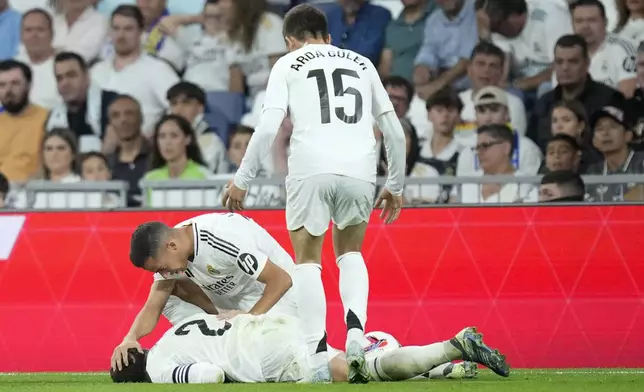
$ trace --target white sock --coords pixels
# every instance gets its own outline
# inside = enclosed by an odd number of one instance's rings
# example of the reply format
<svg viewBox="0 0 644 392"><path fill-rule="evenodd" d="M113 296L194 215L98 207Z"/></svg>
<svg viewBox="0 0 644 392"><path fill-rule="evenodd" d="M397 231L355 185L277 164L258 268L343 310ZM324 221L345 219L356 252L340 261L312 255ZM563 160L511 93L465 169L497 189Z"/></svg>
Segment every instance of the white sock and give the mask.
<svg viewBox="0 0 644 392"><path fill-rule="evenodd" d="M436 367L452 360L457 359L459 355L445 347L450 342L442 342L424 346L413 346L403 347L387 352L376 358L368 361L368 368L374 378L381 381L401 381L410 379L427 372Z"/></svg>
<svg viewBox="0 0 644 392"><path fill-rule="evenodd" d="M326 302L324 289L321 277L321 266L316 263L304 263L296 265L293 274L294 288L296 291L298 313L310 356L311 368L315 369L328 364L326 337Z"/></svg>
<svg viewBox="0 0 644 392"><path fill-rule="evenodd" d="M437 366L429 371L428 376L427 378L432 379L443 379L445 378L444 371L446 368L452 364L452 362L448 362Z"/></svg>
<svg viewBox="0 0 644 392"><path fill-rule="evenodd" d="M345 321L347 325L347 347L350 342L355 341L362 343L364 336L364 329L367 317L367 308L369 289L369 278L367 269L361 253L357 252L351 252L340 256L337 260L337 264L339 268L339 289L342 302L344 307Z"/></svg>

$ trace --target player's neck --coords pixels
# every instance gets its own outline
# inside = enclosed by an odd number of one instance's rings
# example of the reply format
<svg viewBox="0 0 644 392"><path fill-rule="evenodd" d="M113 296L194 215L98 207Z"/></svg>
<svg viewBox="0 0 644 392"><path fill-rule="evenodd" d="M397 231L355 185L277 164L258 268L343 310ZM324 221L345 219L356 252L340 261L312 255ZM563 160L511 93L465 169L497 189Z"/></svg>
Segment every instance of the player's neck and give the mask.
<svg viewBox="0 0 644 392"><path fill-rule="evenodd" d="M189 260L193 259L195 255L194 253L195 245L194 228L192 224L180 228L180 236L182 236L185 243L189 244L188 249L191 251L186 255L186 259Z"/></svg>
<svg viewBox="0 0 644 392"><path fill-rule="evenodd" d="M327 41L326 43L325 40L320 38L306 38L305 41L302 42L302 46L311 45L327 45Z"/></svg>

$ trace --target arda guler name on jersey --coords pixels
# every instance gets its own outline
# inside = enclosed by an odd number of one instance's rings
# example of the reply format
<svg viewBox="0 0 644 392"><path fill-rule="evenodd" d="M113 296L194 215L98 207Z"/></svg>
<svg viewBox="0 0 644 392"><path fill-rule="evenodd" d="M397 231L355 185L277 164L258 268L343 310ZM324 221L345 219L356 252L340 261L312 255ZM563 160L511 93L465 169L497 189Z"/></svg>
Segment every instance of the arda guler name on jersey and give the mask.
<svg viewBox="0 0 644 392"><path fill-rule="evenodd" d="M307 63L314 60L318 58L344 58L357 64L361 67L363 71L367 71L367 67L363 60L357 55L355 53L345 50L341 49L337 49L323 52L318 50L314 51L308 51L301 55L296 58L296 63L291 64L290 68L296 71L300 71L298 70Z"/></svg>

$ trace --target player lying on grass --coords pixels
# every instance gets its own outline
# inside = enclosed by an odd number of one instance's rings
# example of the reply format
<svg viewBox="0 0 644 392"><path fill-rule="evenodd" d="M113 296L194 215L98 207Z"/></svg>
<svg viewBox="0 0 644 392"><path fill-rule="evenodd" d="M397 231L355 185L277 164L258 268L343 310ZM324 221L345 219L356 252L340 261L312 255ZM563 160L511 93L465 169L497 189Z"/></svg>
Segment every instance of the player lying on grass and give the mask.
<svg viewBox="0 0 644 392"><path fill-rule="evenodd" d="M307 382L312 375L308 360L308 351L298 319L283 315L264 315L256 316L244 314L225 320L213 315L201 313L188 318L166 332L150 351L139 351L132 349L128 352L129 364L120 370L110 369L113 382L193 383L222 383L226 381L247 383L266 382ZM425 346L395 348L374 356L366 356L369 375L374 381L398 381L407 380L425 373L443 363L461 359L467 359L485 365L498 374L507 377L509 373L509 367L500 353L487 347L474 328L469 327L463 330L450 340ZM348 381L346 375L341 379L335 379L336 383Z"/></svg>

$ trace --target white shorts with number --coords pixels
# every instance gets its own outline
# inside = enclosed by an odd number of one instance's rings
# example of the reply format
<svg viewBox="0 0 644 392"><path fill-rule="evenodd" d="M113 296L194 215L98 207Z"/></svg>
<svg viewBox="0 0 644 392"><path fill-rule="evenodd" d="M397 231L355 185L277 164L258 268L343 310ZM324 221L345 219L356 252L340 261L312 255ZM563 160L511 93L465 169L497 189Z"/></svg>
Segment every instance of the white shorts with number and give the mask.
<svg viewBox="0 0 644 392"><path fill-rule="evenodd" d="M286 217L288 230L293 231L303 227L313 236L321 236L327 231L330 220L340 229L359 224L363 222L368 222L373 208L375 184L373 183L345 176L329 174L322 174L300 180L294 179L287 179L286 184L287 199L286 204Z"/></svg>

